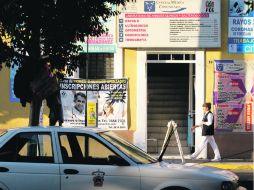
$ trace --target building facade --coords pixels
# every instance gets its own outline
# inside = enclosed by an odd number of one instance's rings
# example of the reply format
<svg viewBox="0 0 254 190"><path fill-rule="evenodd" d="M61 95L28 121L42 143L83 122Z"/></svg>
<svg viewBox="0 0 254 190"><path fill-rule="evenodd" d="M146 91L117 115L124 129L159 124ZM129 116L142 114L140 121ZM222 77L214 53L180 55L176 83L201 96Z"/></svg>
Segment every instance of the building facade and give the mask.
<svg viewBox="0 0 254 190"><path fill-rule="evenodd" d="M173 1L169 0L141 1L131 1L124 7L119 7L121 14L111 22L113 32L109 36L103 37L105 44L97 46L100 40L92 39L88 40L91 50L84 45L84 53L89 53L89 68L79 68L75 77L86 78L128 78L129 85L128 96L128 131L118 131L118 133L144 150L156 154L160 151L167 128L167 123L173 119L178 125L178 131L184 153L189 155L194 147L198 146L201 136L201 129L197 129L194 135L190 132L190 127L203 119L202 104L206 102L212 102L215 115L219 130L216 130L215 137L223 158L253 158L253 124L252 119L247 119L247 115L252 118L252 114L247 114L247 104L253 106L252 101L253 97L252 89L254 82L254 49L253 45L254 33L253 1L249 1L252 5L252 9L245 8L244 1L230 0L226 1L210 0L198 0L195 5L182 0ZM1 71L0 80L1 89L0 108L0 129L28 125L29 105L24 109L18 102L12 102L10 93L11 79L10 70L5 68ZM235 67L241 65L245 68L241 71L234 72L235 81L243 81L245 89L244 93L238 98L231 97L240 91L235 88L227 88L227 81L220 81L221 71L216 69L216 63L223 65L227 59ZM239 124L226 127L218 116L220 111L222 120L229 117L227 109L236 110L241 103L242 108L238 113L237 119L229 122ZM167 151L168 156L179 154L176 143L172 140ZM209 148L202 153L201 157L213 157ZM43 117L43 125L48 125L46 108ZM221 100L224 92L233 99ZM242 7L240 12L236 9L238 5ZM222 95L217 100L215 93ZM226 73L228 78L232 79L230 74ZM247 131L246 122L250 127ZM216 84L222 85L217 89ZM232 113L237 115L236 111Z"/></svg>

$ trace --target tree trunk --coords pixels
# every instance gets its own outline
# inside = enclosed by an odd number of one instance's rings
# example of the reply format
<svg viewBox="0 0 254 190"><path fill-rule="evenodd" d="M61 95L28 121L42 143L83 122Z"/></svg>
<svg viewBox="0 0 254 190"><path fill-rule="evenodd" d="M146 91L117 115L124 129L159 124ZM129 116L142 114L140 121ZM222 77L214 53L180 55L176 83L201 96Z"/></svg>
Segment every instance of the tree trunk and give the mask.
<svg viewBox="0 0 254 190"><path fill-rule="evenodd" d="M31 33L32 31L30 47L28 52L30 59L31 69L32 67L31 73L33 76L33 80L34 80L41 70L42 65L41 60L41 56L40 35L40 31L41 25L40 27L41 21L40 23L41 9L41 1L30 1L32 2L31 7L33 7L30 11L31 17L28 23L31 27ZM42 104L42 100L34 94L32 96L30 115L30 120L29 122L31 126L39 126L40 110Z"/></svg>
<svg viewBox="0 0 254 190"><path fill-rule="evenodd" d="M30 118L29 125L32 126L39 126L40 124L40 111L41 113L42 100L39 98L35 96L34 95L30 106Z"/></svg>

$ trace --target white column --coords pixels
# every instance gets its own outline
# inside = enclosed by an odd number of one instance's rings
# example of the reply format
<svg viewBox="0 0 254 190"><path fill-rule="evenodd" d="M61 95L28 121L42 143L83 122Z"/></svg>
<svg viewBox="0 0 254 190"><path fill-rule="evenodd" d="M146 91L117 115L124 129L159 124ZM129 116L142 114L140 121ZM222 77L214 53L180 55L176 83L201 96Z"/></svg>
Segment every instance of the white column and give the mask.
<svg viewBox="0 0 254 190"><path fill-rule="evenodd" d="M77 68L75 72L74 70L72 77L71 75L71 78L79 78L79 68ZM69 77L69 76L68 75L68 77Z"/></svg>
<svg viewBox="0 0 254 190"><path fill-rule="evenodd" d="M116 53L114 55L114 78L122 78L123 76L123 48L116 48Z"/></svg>
<svg viewBox="0 0 254 190"><path fill-rule="evenodd" d="M196 123L197 123L201 121L203 117L203 113L202 104L204 103L205 99L205 52L203 51L196 51L196 58L195 71L196 75L195 86L195 119ZM195 147L199 146L200 142L201 142L202 130L199 126L195 131ZM199 158L207 158L207 146L200 154L198 157Z"/></svg>
<svg viewBox="0 0 254 190"><path fill-rule="evenodd" d="M146 55L146 51L137 50L137 102L136 123L136 130L134 134L133 140L135 145L142 149L142 150L147 151L147 78Z"/></svg>

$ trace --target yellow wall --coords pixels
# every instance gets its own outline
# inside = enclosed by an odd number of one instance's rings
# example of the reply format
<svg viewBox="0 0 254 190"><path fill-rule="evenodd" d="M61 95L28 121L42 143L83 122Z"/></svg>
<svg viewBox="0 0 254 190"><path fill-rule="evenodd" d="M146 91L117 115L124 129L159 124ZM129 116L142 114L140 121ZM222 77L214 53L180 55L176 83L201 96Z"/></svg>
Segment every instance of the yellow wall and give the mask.
<svg viewBox="0 0 254 190"><path fill-rule="evenodd" d="M14 103L10 102L10 71L7 67L0 71L0 95L1 93L0 100L0 129L12 128L19 127L28 126L29 119L30 103L25 108L19 103ZM136 103L137 105L136 98L136 86L137 76L136 49L124 49L124 77L127 77L129 80L128 108L128 118L129 130L136 130ZM43 125L46 126L48 125L48 109L44 108L45 112L43 119Z"/></svg>
<svg viewBox="0 0 254 190"><path fill-rule="evenodd" d="M212 102L213 89L214 79L214 60L246 60L244 61L250 60L254 60L254 54L228 54L228 39L228 17L227 13L222 10L228 10L228 1L222 0L221 3L222 3L221 22L221 48L217 49L210 49L206 51L206 101L211 102Z"/></svg>
<svg viewBox="0 0 254 190"><path fill-rule="evenodd" d="M137 56L136 49L124 49L124 77L127 77L129 80L129 91L128 98L129 96L128 103L128 120L129 130L135 130L136 128L136 107L137 103L136 99L137 95L136 87L137 75L137 65L136 60Z"/></svg>
<svg viewBox="0 0 254 190"><path fill-rule="evenodd" d="M26 107L22 107L20 103L16 103L10 102L10 71L8 68L4 67L0 72L0 129L4 129L11 128L27 126L28 126L29 119L28 121L29 116L30 104L26 104L28 105ZM48 125L47 113L48 111L49 110L45 109L45 114L43 119L44 121L44 125Z"/></svg>

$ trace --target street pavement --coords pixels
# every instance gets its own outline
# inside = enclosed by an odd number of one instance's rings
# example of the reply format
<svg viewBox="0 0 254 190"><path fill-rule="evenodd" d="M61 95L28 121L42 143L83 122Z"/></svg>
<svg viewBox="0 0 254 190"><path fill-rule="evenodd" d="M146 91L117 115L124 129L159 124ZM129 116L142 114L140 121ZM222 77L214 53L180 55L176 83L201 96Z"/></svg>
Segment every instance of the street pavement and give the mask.
<svg viewBox="0 0 254 190"><path fill-rule="evenodd" d="M253 162L252 162L248 160L223 160L220 162L215 162L201 163L201 165L210 166L223 169L229 170L237 174L239 178L239 184L244 187L248 190L253 190L253 176L254 166Z"/></svg>
<svg viewBox="0 0 254 190"><path fill-rule="evenodd" d="M253 160L237 159L223 159L219 162L211 162L210 160L206 159L200 159L194 160L188 159L184 159L185 163L189 165L190 164L197 164L201 165L214 167L232 171L233 172L238 175L239 178L239 182L240 186L244 187L248 190L254 190L253 183L254 164ZM165 156L167 157L163 157L163 160L172 163L182 163L182 159L178 156L169 157Z"/></svg>

